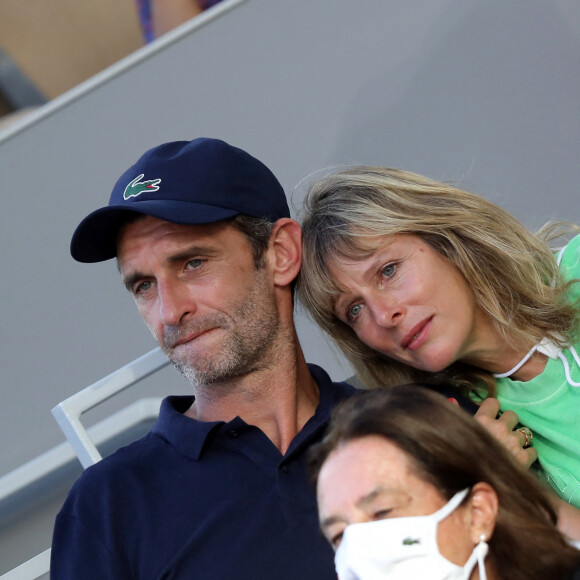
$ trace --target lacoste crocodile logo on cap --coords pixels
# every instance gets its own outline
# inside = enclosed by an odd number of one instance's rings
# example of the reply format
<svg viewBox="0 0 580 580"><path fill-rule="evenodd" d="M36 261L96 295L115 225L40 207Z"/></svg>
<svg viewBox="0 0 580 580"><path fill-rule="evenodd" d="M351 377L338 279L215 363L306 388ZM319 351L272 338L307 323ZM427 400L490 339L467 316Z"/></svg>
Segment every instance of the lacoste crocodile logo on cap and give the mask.
<svg viewBox="0 0 580 580"><path fill-rule="evenodd" d="M125 201L132 197L136 197L140 195L145 192L151 192L159 190L159 184L161 181L161 179L157 179L140 181L144 176L144 174L140 174L128 184L124 191L123 198Z"/></svg>

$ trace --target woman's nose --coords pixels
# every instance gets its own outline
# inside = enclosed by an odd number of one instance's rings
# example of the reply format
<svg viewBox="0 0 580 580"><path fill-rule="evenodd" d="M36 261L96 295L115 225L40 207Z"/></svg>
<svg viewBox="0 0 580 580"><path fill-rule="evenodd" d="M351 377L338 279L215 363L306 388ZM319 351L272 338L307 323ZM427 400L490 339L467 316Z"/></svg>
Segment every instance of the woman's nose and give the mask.
<svg viewBox="0 0 580 580"><path fill-rule="evenodd" d="M373 316L378 326L385 328L391 328L396 326L400 323L404 316L402 307L398 303L381 301L372 305L371 310Z"/></svg>

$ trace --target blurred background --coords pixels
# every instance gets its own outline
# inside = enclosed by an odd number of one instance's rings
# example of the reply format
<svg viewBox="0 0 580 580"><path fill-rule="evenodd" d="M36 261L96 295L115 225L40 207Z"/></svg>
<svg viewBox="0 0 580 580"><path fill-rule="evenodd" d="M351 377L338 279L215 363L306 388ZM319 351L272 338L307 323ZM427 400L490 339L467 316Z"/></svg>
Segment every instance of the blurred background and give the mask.
<svg viewBox="0 0 580 580"><path fill-rule="evenodd" d="M100 0L96 2L88 0L0 0L0 127L23 116L32 109L62 94L131 53L219 2L221 0Z"/></svg>

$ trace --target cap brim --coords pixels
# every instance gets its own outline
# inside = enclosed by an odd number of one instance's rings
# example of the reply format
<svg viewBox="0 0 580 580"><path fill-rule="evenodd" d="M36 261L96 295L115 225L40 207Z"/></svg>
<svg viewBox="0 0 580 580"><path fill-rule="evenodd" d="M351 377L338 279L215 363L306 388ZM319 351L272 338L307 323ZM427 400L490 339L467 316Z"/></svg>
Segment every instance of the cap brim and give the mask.
<svg viewBox="0 0 580 580"><path fill-rule="evenodd" d="M115 258L117 254L117 237L121 226L126 222L128 214L137 213L151 216L174 223L185 225L200 225L212 223L239 215L240 211L207 205L187 202L161 200L149 200L136 203L130 208L126 205L107 206L90 213L77 227L72 237L70 251L73 258L79 262L93 263Z"/></svg>

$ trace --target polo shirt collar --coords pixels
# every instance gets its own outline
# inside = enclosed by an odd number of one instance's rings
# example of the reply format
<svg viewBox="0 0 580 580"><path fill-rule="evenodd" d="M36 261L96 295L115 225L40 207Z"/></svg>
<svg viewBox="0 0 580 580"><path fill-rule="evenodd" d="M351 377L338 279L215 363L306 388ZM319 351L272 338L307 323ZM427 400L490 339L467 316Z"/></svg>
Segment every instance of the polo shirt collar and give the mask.
<svg viewBox="0 0 580 580"><path fill-rule="evenodd" d="M239 417L234 418L231 422L217 421L209 422L196 420L188 417L184 414L194 402L194 396L171 396L164 399L161 406L159 417L151 431L151 435L157 436L165 440L170 444L181 454L195 460L199 459L207 440L214 431L223 429L238 431L254 427L248 425ZM345 383L333 383L327 373L321 368L316 365L309 364L309 369L319 388L320 398L318 406L315 413L293 440L286 455L290 455L309 441L315 433L326 426L332 410L338 402L356 392L355 388Z"/></svg>

